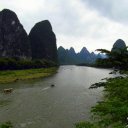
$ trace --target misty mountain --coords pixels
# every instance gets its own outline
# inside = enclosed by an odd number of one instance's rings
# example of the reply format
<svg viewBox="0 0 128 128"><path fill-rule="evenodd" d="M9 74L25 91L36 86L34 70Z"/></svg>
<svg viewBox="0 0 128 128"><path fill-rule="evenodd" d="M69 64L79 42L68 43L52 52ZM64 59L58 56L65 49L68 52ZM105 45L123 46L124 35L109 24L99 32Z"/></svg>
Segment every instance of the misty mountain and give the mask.
<svg viewBox="0 0 128 128"><path fill-rule="evenodd" d="M94 52L90 53L87 49L86 47L83 47L79 53L76 53L74 48L72 47L69 49L64 49L61 45L58 49L58 60L60 65L67 65L80 64L85 63L90 64L95 63L95 62L97 58L103 58L103 55L99 54L95 54Z"/></svg>
<svg viewBox="0 0 128 128"><path fill-rule="evenodd" d="M111 48L111 52L120 52L121 50L122 48L122 50L126 48L126 44L122 39L118 39L113 45L112 50Z"/></svg>
<svg viewBox="0 0 128 128"><path fill-rule="evenodd" d="M61 45L58 49L58 60L60 65L65 65L72 64L76 64L77 62L77 55L74 49L74 48L71 47L68 51L68 49L64 49Z"/></svg>

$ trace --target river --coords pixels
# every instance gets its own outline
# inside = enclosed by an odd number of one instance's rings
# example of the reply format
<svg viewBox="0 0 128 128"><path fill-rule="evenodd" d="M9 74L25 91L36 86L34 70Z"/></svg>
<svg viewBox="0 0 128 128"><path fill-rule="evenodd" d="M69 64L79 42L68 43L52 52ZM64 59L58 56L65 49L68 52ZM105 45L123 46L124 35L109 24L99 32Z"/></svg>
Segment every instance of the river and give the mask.
<svg viewBox="0 0 128 128"><path fill-rule="evenodd" d="M92 83L99 82L103 78L113 76L108 73L112 71L109 69L101 69L88 67L72 66L61 66L56 74L50 77L42 79L31 80L27 81L19 81L15 83L3 85L0 85L0 122L10 121L14 124L15 128L73 128L75 123L80 121L89 120L90 118L90 111L91 107L95 105L97 101L102 100L102 88L98 89L88 89ZM9 94L4 94L3 91L4 88L12 88L15 90ZM55 85L55 87L50 87L51 83Z"/></svg>

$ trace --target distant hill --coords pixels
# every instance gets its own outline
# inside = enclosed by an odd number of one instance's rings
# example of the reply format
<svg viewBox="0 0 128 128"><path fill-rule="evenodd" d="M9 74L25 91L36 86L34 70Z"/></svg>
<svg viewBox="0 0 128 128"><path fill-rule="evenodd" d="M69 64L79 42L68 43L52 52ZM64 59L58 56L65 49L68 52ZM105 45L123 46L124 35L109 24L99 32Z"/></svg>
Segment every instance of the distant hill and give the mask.
<svg viewBox="0 0 128 128"><path fill-rule="evenodd" d="M76 53L73 47L72 47L69 49L64 49L61 45L58 49L58 60L60 65L69 65L80 64L87 63L85 64L90 64L95 63L95 62L97 58L101 58L105 57L104 55L100 54L95 54L94 52L90 53L87 49L86 47L83 47L79 53Z"/></svg>
<svg viewBox="0 0 128 128"><path fill-rule="evenodd" d="M118 50L118 52L122 50L120 49L125 49L126 48L126 44L125 43L122 39L118 39L113 45L111 52L115 52L116 51L117 52Z"/></svg>

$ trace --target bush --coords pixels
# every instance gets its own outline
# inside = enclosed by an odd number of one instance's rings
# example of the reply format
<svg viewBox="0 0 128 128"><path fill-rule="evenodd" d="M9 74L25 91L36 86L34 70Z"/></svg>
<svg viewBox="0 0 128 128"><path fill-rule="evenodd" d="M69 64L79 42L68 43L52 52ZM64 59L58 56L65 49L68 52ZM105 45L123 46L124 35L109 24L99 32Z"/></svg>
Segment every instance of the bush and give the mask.
<svg viewBox="0 0 128 128"><path fill-rule="evenodd" d="M106 93L105 92L104 100L100 102L98 102L96 106L92 107L92 111L91 111L93 114L93 118L94 116L96 120L99 127L102 128L123 128L127 125L128 111L128 99L127 101L128 95L128 78L126 77L119 77L115 78L111 78L107 79L106 78L107 82L102 82L94 84L89 88L95 88L103 86ZM79 123L77 126L76 124L76 128L97 128L95 124L87 123L88 122L84 123Z"/></svg>
<svg viewBox="0 0 128 128"><path fill-rule="evenodd" d="M58 65L54 62L47 60L20 60L13 58L0 58L0 70L14 70L25 69L40 68L54 67Z"/></svg>
<svg viewBox="0 0 128 128"><path fill-rule="evenodd" d="M0 128L13 128L12 123L11 122L7 122L5 123L0 125Z"/></svg>

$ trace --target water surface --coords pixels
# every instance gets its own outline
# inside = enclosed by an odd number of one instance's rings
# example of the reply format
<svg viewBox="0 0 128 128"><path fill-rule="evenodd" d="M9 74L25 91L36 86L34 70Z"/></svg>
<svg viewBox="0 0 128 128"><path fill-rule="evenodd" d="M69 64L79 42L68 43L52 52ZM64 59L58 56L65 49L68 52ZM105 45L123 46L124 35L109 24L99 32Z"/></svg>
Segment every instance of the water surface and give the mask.
<svg viewBox="0 0 128 128"><path fill-rule="evenodd" d="M103 78L110 76L108 73L112 71L108 69L100 69L87 67L71 66L61 66L58 71L58 73L50 77L43 79L39 79L21 82L21 81L15 83L4 85L0 85L0 122L10 121L14 124L16 128L72 128L75 123L80 121L89 120L90 116L90 108L95 105L97 101L101 100L102 96L102 89L97 89L89 90L90 85L96 82L98 82ZM12 88L14 89L13 93L9 94L4 94L3 91L4 88ZM50 87L51 84L55 84L55 87Z"/></svg>

